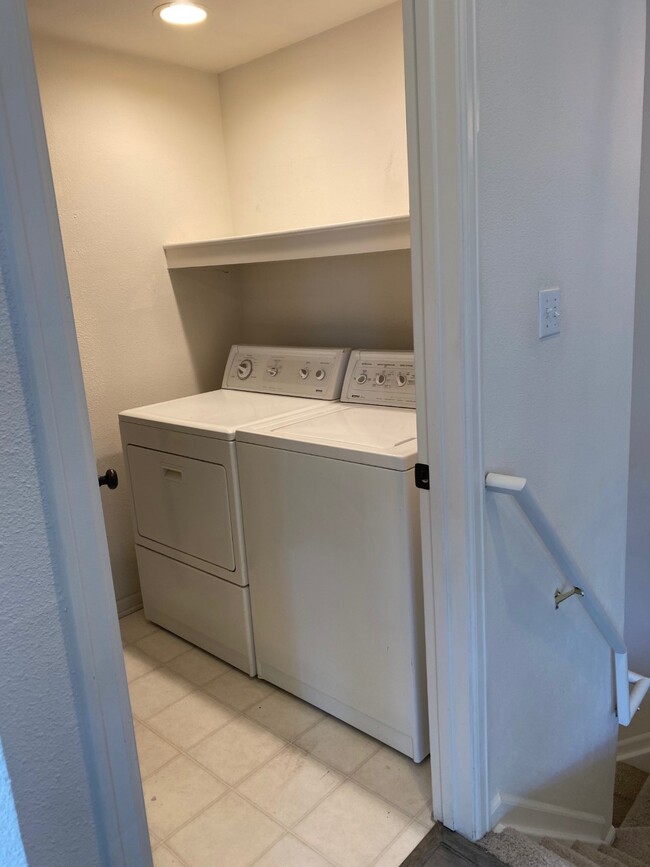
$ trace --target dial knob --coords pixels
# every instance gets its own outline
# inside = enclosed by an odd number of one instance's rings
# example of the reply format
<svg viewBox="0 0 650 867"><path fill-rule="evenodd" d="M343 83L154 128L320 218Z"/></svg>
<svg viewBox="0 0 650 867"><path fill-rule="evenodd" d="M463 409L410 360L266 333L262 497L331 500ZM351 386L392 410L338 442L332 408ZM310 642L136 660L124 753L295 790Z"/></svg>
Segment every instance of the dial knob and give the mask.
<svg viewBox="0 0 650 867"><path fill-rule="evenodd" d="M316 371L315 376L318 381L323 381L326 375L325 371L321 369L320 369Z"/></svg>
<svg viewBox="0 0 650 867"><path fill-rule="evenodd" d="M403 374L398 374L396 380L398 387L402 387L406 385L407 381L407 377Z"/></svg>
<svg viewBox="0 0 650 867"><path fill-rule="evenodd" d="M274 366L272 366L267 368L267 374L272 377L275 377L278 373L278 368Z"/></svg>
<svg viewBox="0 0 650 867"><path fill-rule="evenodd" d="M238 364L237 371L237 376L240 380L244 380L248 378L251 374L253 366L251 359L244 359Z"/></svg>
<svg viewBox="0 0 650 867"><path fill-rule="evenodd" d="M302 380L306 380L308 378L309 374L309 370L302 367L299 371L299 375Z"/></svg>
<svg viewBox="0 0 650 867"><path fill-rule="evenodd" d="M378 385L384 385L386 381L386 376L383 374L378 374L375 379L375 383Z"/></svg>
<svg viewBox="0 0 650 867"><path fill-rule="evenodd" d="M364 373L360 373L356 378L356 382L359 384L363 384L367 382L367 375Z"/></svg>

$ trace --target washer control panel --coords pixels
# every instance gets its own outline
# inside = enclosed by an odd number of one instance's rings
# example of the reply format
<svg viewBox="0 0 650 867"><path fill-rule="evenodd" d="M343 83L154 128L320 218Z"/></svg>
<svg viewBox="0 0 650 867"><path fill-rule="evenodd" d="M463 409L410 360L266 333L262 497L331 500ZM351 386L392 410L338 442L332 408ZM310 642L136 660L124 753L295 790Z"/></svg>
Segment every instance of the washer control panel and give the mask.
<svg viewBox="0 0 650 867"><path fill-rule="evenodd" d="M336 400L340 398L342 385L350 352L348 349L249 346L233 345L231 349L222 384L222 388L326 400Z"/></svg>
<svg viewBox="0 0 650 867"><path fill-rule="evenodd" d="M350 355L341 397L344 402L411 408L415 408L415 382L414 353L409 351L377 351L355 350Z"/></svg>

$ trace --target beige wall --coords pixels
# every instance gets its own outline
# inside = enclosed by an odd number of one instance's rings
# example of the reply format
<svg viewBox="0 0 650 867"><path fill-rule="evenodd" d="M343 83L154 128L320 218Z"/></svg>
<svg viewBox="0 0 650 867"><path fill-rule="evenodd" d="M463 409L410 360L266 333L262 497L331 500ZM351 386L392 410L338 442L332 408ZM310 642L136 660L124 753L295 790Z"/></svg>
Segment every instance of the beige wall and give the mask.
<svg viewBox="0 0 650 867"><path fill-rule="evenodd" d="M340 346L394 349L412 348L412 312L410 251L389 252L333 258L289 261L241 266L237 275L242 301L242 339L251 343Z"/></svg>
<svg viewBox="0 0 650 867"><path fill-rule="evenodd" d="M216 387L238 313L224 274L207 277L202 272L176 276L172 287L162 251L163 242L189 240L230 233L231 228L219 106L218 82L214 76L63 42L35 39L35 52L93 435L99 471L111 466L123 470L117 420L118 410ZM138 587L126 486L122 484L116 491L102 493L117 598L122 609L132 603Z"/></svg>
<svg viewBox="0 0 650 867"><path fill-rule="evenodd" d="M401 4L396 3L340 27L219 75L234 232L253 233L408 213L408 196Z"/></svg>

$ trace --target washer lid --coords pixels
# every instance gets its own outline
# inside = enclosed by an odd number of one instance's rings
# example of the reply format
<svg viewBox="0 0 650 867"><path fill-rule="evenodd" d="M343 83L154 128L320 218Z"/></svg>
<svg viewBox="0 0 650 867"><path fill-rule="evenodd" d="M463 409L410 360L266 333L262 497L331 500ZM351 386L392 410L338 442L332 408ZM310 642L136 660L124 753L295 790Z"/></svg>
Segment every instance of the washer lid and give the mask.
<svg viewBox="0 0 650 867"><path fill-rule="evenodd" d="M238 427L291 413L324 406L320 400L221 389L214 391L132 409L118 414L121 420L175 430L196 432L201 435L232 440Z"/></svg>
<svg viewBox="0 0 650 867"><path fill-rule="evenodd" d="M310 412L297 418L277 420L247 427L237 432L237 441L263 445L298 452L328 457L392 469L405 470L414 466L417 458L416 416L415 410L376 406L338 404L320 412Z"/></svg>

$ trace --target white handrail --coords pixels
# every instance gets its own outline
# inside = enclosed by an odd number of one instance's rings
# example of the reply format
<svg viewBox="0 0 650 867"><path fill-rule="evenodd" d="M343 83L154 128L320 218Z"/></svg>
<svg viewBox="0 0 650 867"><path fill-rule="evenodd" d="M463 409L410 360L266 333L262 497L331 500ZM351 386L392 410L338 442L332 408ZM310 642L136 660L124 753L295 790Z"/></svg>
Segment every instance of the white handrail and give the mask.
<svg viewBox="0 0 650 867"><path fill-rule="evenodd" d="M530 491L525 478L489 472L485 479L486 488L501 493L512 495L555 560L560 570L573 587L568 593L556 592L556 607L571 595L579 596L592 621L612 649L615 659L615 673L617 712L620 725L628 726L650 687L650 679L629 671L626 645L621 635L591 589L584 575ZM630 684L634 685L630 693Z"/></svg>

